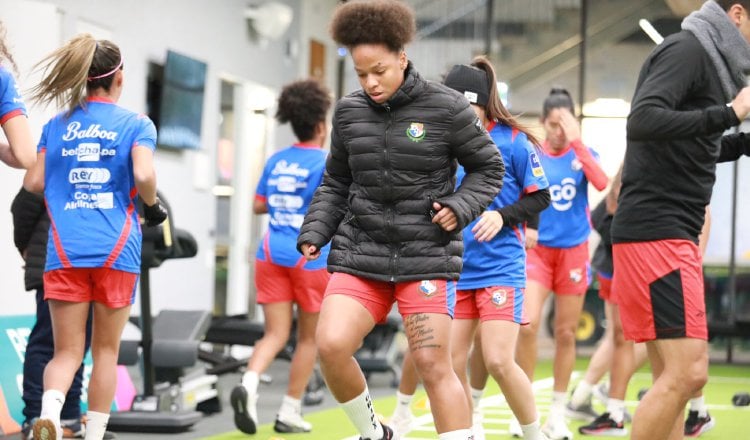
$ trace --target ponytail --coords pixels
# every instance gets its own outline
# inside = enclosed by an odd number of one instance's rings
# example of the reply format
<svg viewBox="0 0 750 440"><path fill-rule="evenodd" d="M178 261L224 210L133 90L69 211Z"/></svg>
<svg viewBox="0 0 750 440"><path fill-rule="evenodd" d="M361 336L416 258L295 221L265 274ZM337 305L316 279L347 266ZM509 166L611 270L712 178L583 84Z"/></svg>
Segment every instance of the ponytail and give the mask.
<svg viewBox="0 0 750 440"><path fill-rule="evenodd" d="M487 105L485 107L485 114L488 119L501 123L525 134L527 138L538 149L541 145L540 141L530 132L528 128L519 123L515 117L507 109L503 104L498 94L496 74L493 66L489 60L484 56L479 55L473 59L471 65L485 72L489 82L489 97Z"/></svg>
<svg viewBox="0 0 750 440"><path fill-rule="evenodd" d="M89 34L79 34L35 65L34 69L42 72L43 78L40 83L31 89L31 100L40 104L47 105L53 102L59 108L67 107L70 112L78 106L85 107L86 98L89 93L101 87L108 91L113 83L114 75L122 66L122 57L119 49L115 44L105 40L97 41Z"/></svg>
<svg viewBox="0 0 750 440"><path fill-rule="evenodd" d="M18 74L18 68L12 55L9 50L7 46L6 37L7 32L4 24L0 19L0 64L4 59L10 64L13 69L14 73Z"/></svg>

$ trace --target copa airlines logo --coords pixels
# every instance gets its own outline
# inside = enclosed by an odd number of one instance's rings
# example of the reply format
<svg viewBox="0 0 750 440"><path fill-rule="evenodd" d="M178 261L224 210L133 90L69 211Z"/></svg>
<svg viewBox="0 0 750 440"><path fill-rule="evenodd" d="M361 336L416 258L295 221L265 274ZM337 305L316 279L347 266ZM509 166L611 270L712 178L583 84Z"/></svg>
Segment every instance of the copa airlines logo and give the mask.
<svg viewBox="0 0 750 440"><path fill-rule="evenodd" d="M109 181L111 177L111 174L109 170L105 168L73 168L69 173L69 182L72 184L88 183L90 184L105 183Z"/></svg>
<svg viewBox="0 0 750 440"><path fill-rule="evenodd" d="M116 156L116 150L114 149L101 148L100 143L81 143L75 148L67 149L63 148L60 154L64 157L68 157L75 156L80 162L94 162L99 161L101 156Z"/></svg>
<svg viewBox="0 0 750 440"><path fill-rule="evenodd" d="M114 209L113 196L113 192L97 193L91 193L78 191L74 193L73 200L67 202L64 209L66 210L77 209Z"/></svg>
<svg viewBox="0 0 750 440"><path fill-rule="evenodd" d="M577 192L574 179L569 177L562 179L561 185L554 184L549 187L552 204L555 209L559 211L566 211L571 208Z"/></svg>
<svg viewBox="0 0 750 440"><path fill-rule="evenodd" d="M65 141L71 141L76 139L95 138L104 139L112 141L116 140L118 133L114 131L109 131L102 129L100 124L92 124L84 130L81 130L81 123L78 121L72 121L67 127L67 133L61 138Z"/></svg>

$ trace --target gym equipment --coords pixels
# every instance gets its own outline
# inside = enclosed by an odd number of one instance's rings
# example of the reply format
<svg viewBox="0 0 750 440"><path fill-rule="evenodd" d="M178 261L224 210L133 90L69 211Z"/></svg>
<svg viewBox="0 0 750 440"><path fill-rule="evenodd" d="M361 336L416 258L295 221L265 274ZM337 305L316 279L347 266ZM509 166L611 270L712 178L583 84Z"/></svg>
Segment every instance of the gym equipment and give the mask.
<svg viewBox="0 0 750 440"><path fill-rule="evenodd" d="M733 395L732 400L733 405L738 407L743 406L750 406L750 393L746 392L738 392Z"/></svg>
<svg viewBox="0 0 750 440"><path fill-rule="evenodd" d="M195 410L201 402L218 401L218 392L215 387L217 377L203 374L182 376L182 368L194 365L198 357L198 345L210 323L210 311L175 311L165 310L152 322L150 295L150 269L158 267L167 259L188 258L197 255L197 244L190 233L173 227L171 209L161 193L160 198L170 213L164 224L154 227L143 227L142 268L140 279L140 319L141 341L123 341L120 353L120 363L133 364L138 361L138 349L140 345L143 369L143 394L136 396L130 411L111 412L108 428L113 431L154 432L174 432L185 431L202 418L202 413Z"/></svg>
<svg viewBox="0 0 750 440"><path fill-rule="evenodd" d="M263 337L264 327L262 323L250 320L244 315L232 315L234 316L214 317L203 341L215 344L231 345L252 346ZM209 374L219 375L240 370L247 365L247 358L239 359L227 354L218 353L201 349L198 355L201 360L213 365L205 371ZM324 397L325 383L319 370L315 368L306 388L302 401L304 405L311 406L320 404ZM296 341L296 319L295 319L286 345L276 357L284 360L291 361ZM270 383L272 379L271 375L263 374L260 378L261 383Z"/></svg>
<svg viewBox="0 0 750 440"><path fill-rule="evenodd" d="M372 373L387 372L391 373L392 377L390 385L395 388L398 387L401 376L401 366L398 360L399 352L395 339L397 334L402 330L402 321L401 316L396 313L388 313L385 323L378 323L365 338L360 349L356 352L354 356L367 379Z"/></svg>

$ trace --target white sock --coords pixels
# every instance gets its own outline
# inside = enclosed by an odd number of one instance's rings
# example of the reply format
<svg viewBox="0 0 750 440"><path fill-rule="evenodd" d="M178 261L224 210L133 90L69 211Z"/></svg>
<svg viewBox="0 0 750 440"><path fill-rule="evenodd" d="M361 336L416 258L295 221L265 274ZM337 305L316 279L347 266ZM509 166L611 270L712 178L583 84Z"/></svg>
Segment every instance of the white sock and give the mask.
<svg viewBox="0 0 750 440"><path fill-rule="evenodd" d="M541 429L541 424L538 418L536 421L530 424L526 425L521 425L522 433L523 431L523 436L525 440L544 440L546 437L543 436Z"/></svg>
<svg viewBox="0 0 750 440"><path fill-rule="evenodd" d="M360 395L349 401L340 404L345 413L365 440L380 440L384 434L383 429L376 416L368 388L366 386L364 390Z"/></svg>
<svg viewBox="0 0 750 440"><path fill-rule="evenodd" d="M242 384L247 390L249 394L256 394L257 392L259 381L259 376L257 372L251 371L246 371L242 377Z"/></svg>
<svg viewBox="0 0 750 440"><path fill-rule="evenodd" d="M554 391L550 408L550 417L559 418L563 418L565 413L566 393Z"/></svg>
<svg viewBox="0 0 750 440"><path fill-rule="evenodd" d="M472 387L470 387L470 392L472 399L473 409L475 412L478 410L484 390L485 389L476 389Z"/></svg>
<svg viewBox="0 0 750 440"><path fill-rule="evenodd" d="M50 389L44 392L42 396L42 405L40 417L42 419L47 419L53 422L59 434L61 434L61 425L60 414L65 401L65 394L57 390Z"/></svg>
<svg viewBox="0 0 750 440"><path fill-rule="evenodd" d="M473 438L471 429L462 429L443 433L438 435L438 440L469 440Z"/></svg>
<svg viewBox="0 0 750 440"><path fill-rule="evenodd" d="M91 411L87 411L87 417L85 435L84 440L102 440L106 431L107 426L110 415L109 413L103 413Z"/></svg>
<svg viewBox="0 0 750 440"><path fill-rule="evenodd" d="M295 398L288 395L285 395L282 400L281 406L279 410L279 414L284 415L289 415L291 416L301 414L301 400Z"/></svg>
<svg viewBox="0 0 750 440"><path fill-rule="evenodd" d="M624 421L625 404L624 400L615 399L611 397L608 400L607 411L610 415L611 419L618 423L620 423Z"/></svg>
<svg viewBox="0 0 750 440"><path fill-rule="evenodd" d="M394 411L394 415L408 416L412 414L411 413L410 406L414 396L412 395L402 393L397 390L397 403L396 407Z"/></svg>
<svg viewBox="0 0 750 440"><path fill-rule="evenodd" d="M590 398L592 393L593 385L589 383L584 379L579 382L574 390L570 400L572 406L577 407L585 404Z"/></svg>
<svg viewBox="0 0 750 440"><path fill-rule="evenodd" d="M707 413L707 407L705 402L705 398L702 394L700 397L690 399L690 411L698 411L700 417L706 417Z"/></svg>

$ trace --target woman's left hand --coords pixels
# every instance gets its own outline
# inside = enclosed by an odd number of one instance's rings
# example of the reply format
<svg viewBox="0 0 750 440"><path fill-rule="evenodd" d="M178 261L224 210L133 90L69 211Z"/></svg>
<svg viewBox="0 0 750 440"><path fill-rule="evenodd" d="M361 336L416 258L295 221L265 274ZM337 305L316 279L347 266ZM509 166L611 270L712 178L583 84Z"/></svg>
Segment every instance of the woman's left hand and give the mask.
<svg viewBox="0 0 750 440"><path fill-rule="evenodd" d="M433 209L436 213L432 219L432 223L434 223L441 227L444 230L448 232L455 230L458 225L457 217L451 208L442 206L439 202L433 202Z"/></svg>
<svg viewBox="0 0 750 440"><path fill-rule="evenodd" d="M484 242L492 240L502 228L504 223L502 216L497 210L488 210L483 212L478 221L472 229L472 233L474 233L475 237L478 242Z"/></svg>

